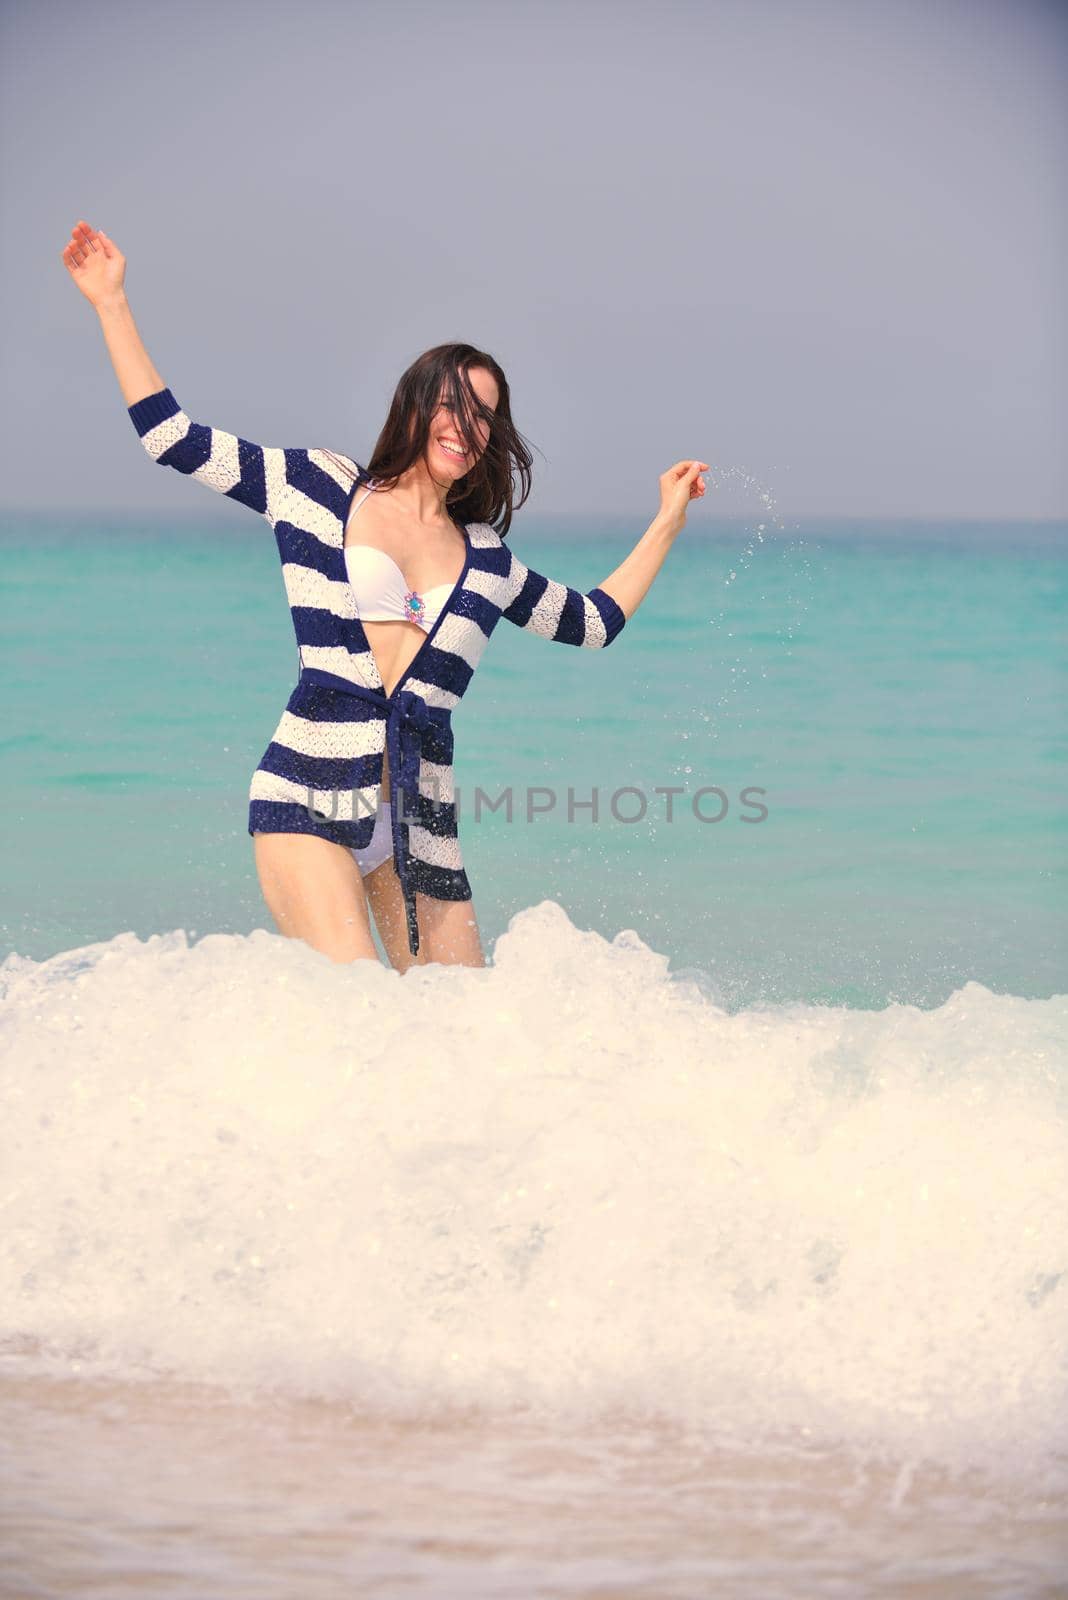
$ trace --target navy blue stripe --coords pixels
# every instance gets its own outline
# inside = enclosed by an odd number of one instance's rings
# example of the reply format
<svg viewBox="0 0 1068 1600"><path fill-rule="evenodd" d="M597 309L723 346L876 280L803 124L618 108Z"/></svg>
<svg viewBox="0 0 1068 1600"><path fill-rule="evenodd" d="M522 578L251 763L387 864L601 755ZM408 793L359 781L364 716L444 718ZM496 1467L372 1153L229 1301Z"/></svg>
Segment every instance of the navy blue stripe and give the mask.
<svg viewBox="0 0 1068 1600"><path fill-rule="evenodd" d="M469 900L473 898L470 884L465 871L445 868L423 862L412 857L409 868L410 880L416 891L441 900Z"/></svg>
<svg viewBox="0 0 1068 1600"><path fill-rule="evenodd" d="M528 623L534 607L548 588L548 579L530 569L523 585L515 599L503 610L502 615L511 622L521 627Z"/></svg>
<svg viewBox="0 0 1068 1600"><path fill-rule="evenodd" d="M431 644L419 657L416 677L437 687L461 696L466 690L473 674L473 669L461 656Z"/></svg>
<svg viewBox="0 0 1068 1600"><path fill-rule="evenodd" d="M300 680L291 692L286 709L298 716L310 716L315 722L338 722L385 721L384 714L380 714L376 707L359 697L350 695L325 685Z"/></svg>
<svg viewBox="0 0 1068 1600"><path fill-rule="evenodd" d="M331 474L308 457L300 475L300 488L305 494L330 510L340 520L344 519L359 481L358 477L350 484L339 485Z"/></svg>
<svg viewBox="0 0 1068 1600"><path fill-rule="evenodd" d="M450 614L472 621L478 625L488 641L501 615L500 607L491 600L469 589L465 589L456 597Z"/></svg>
<svg viewBox="0 0 1068 1600"><path fill-rule="evenodd" d="M304 677L293 689L286 707L292 714L317 723L342 722L385 721L378 708L363 698ZM447 766L453 758L454 744L450 710L444 708L428 707L430 724L422 736L421 747L423 758ZM306 762L314 758L300 757Z"/></svg>
<svg viewBox="0 0 1068 1600"><path fill-rule="evenodd" d="M307 647L338 648L351 654L369 653L369 644L363 626L355 619L344 619L321 608L291 606L291 611L298 645ZM335 720L361 720L361 715L353 713L348 718L340 715Z"/></svg>
<svg viewBox="0 0 1068 1600"><path fill-rule="evenodd" d="M165 388L129 407L128 412L138 433L142 437L160 423L177 414L181 408L169 388Z"/></svg>
<svg viewBox="0 0 1068 1600"><path fill-rule="evenodd" d="M586 637L586 614L583 595L580 591L569 587L553 637L555 641L582 646Z"/></svg>
<svg viewBox="0 0 1068 1600"><path fill-rule="evenodd" d="M248 832L312 834L349 848L364 848L371 842L376 818L370 814L351 822L321 820L310 817L305 803L256 800L249 803Z"/></svg>
<svg viewBox="0 0 1068 1600"><path fill-rule="evenodd" d="M506 577L511 569L512 553L506 546L502 545L479 548L474 554L472 565L500 577Z"/></svg>
<svg viewBox="0 0 1068 1600"><path fill-rule="evenodd" d="M589 591L588 598L593 601L605 624L607 636L606 645L612 642L622 630L627 620L626 614L613 598L598 586Z"/></svg>
<svg viewBox="0 0 1068 1600"><path fill-rule="evenodd" d="M308 531L283 518L279 518L274 528L281 558L284 563L303 566L319 573L335 581L346 581L347 576L343 554L340 548L328 546Z"/></svg>
<svg viewBox="0 0 1068 1600"><path fill-rule="evenodd" d="M238 457L241 476L238 484L226 491L227 495L262 515L266 513L267 504L266 463L263 448L242 438L238 438Z"/></svg>
<svg viewBox="0 0 1068 1600"><path fill-rule="evenodd" d="M438 801L421 791L416 797L404 796L404 814L407 819L417 824L436 837L458 838L458 824L455 802Z"/></svg>
<svg viewBox="0 0 1068 1600"><path fill-rule="evenodd" d="M298 484L310 464L307 449L287 448L282 451L285 463L285 478L287 483Z"/></svg>
<svg viewBox="0 0 1068 1600"><path fill-rule="evenodd" d="M450 726L431 727L422 735L421 752L423 759L447 767L453 759L453 736Z"/></svg>
<svg viewBox="0 0 1068 1600"><path fill-rule="evenodd" d="M338 644L338 631L347 625L346 620L339 618L337 614L319 607L292 605L291 610L298 643L302 646L327 648ZM358 720L351 715L347 720Z"/></svg>

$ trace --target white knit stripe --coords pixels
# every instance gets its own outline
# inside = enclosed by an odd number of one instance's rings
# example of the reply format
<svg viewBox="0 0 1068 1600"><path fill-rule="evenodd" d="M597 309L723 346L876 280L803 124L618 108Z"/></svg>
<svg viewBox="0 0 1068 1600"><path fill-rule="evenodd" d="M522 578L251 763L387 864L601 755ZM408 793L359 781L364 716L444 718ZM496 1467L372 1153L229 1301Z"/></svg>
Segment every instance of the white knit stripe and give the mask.
<svg viewBox="0 0 1068 1600"><path fill-rule="evenodd" d="M285 486L284 501L280 495L279 510L285 519L311 535L321 544L335 550L342 546L342 532L340 518L328 507L304 492L299 486L288 483Z"/></svg>
<svg viewBox="0 0 1068 1600"><path fill-rule="evenodd" d="M455 693L418 678L409 678L404 680L403 686L423 699L429 707L452 710L459 702L461 697Z"/></svg>
<svg viewBox="0 0 1068 1600"><path fill-rule="evenodd" d="M358 612L354 593L348 581L332 580L319 570L295 563L283 563L282 569L289 605L324 610L344 619L357 618Z"/></svg>
<svg viewBox="0 0 1068 1600"><path fill-rule="evenodd" d="M509 570L503 581L498 577L493 597L500 605L502 610L506 609L515 599L521 591L526 581L529 570L512 552Z"/></svg>
<svg viewBox="0 0 1068 1600"><path fill-rule="evenodd" d="M462 869L462 858L457 839L435 835L416 824L410 824L408 836L409 842L409 851L412 857L427 864L458 871Z"/></svg>
<svg viewBox="0 0 1068 1600"><path fill-rule="evenodd" d="M424 759L420 762L419 783L420 793L432 802L443 805L453 804L455 799L454 776L450 767ZM271 786L271 793L254 793L251 798L295 800L302 804L306 801L307 788L275 774L258 771L253 782ZM305 749L305 735L293 730L293 723L303 721L285 713L271 741L293 750L320 758L336 753L319 747L309 750ZM367 797L370 805L381 787L376 783L357 791ZM355 750L355 754L375 754L373 750ZM317 791L329 796L334 791ZM309 723L309 727L322 726ZM347 727L351 725L331 725Z"/></svg>
<svg viewBox="0 0 1068 1600"><path fill-rule="evenodd" d="M527 629L550 639L555 637L560 620L567 598L567 586L549 579L548 586L542 596L533 608L529 619L523 626Z"/></svg>
<svg viewBox="0 0 1068 1600"><path fill-rule="evenodd" d="M356 790L312 789L309 798L309 787L284 778L276 774L257 769L253 776L248 799L295 804L307 810L309 804L328 821L347 822L361 819L373 813L377 803L379 784Z"/></svg>
<svg viewBox="0 0 1068 1600"><path fill-rule="evenodd" d="M502 597L502 585L504 581L499 575L480 568L471 567L465 581L464 588L473 592L497 605L505 603Z"/></svg>
<svg viewBox="0 0 1068 1600"><path fill-rule="evenodd" d="M210 431L210 454L208 460L191 474L192 478L224 493L240 482L241 472L238 454L238 440L237 436L212 427Z"/></svg>
<svg viewBox="0 0 1068 1600"><path fill-rule="evenodd" d="M263 447L262 452L264 463L265 482L267 506L266 515L273 525L276 515L276 508L282 493L287 487L285 453L282 447Z"/></svg>
<svg viewBox="0 0 1068 1600"><path fill-rule="evenodd" d="M472 670L476 668L488 641L487 636L472 619L461 617L450 611L442 620L434 636L433 647L461 657Z"/></svg>
<svg viewBox="0 0 1068 1600"><path fill-rule="evenodd" d="M349 758L374 755L381 752L383 717L371 717L368 721L322 722L302 717L286 710L271 740L301 754L318 758Z"/></svg>
<svg viewBox="0 0 1068 1600"><path fill-rule="evenodd" d="M584 646L593 647L603 647L607 640L607 628L601 615L594 603L588 596L584 596L585 629Z"/></svg>
<svg viewBox="0 0 1068 1600"><path fill-rule="evenodd" d="M434 802L445 804L452 804L455 796L453 771L450 766L432 762L423 757L420 763L419 785L421 793Z"/></svg>
<svg viewBox="0 0 1068 1600"><path fill-rule="evenodd" d="M301 645L300 650L302 665L329 672L365 687L381 688L380 681L371 651L350 652L342 646L319 646Z"/></svg>
<svg viewBox="0 0 1068 1600"><path fill-rule="evenodd" d="M180 410L174 414L147 431L142 437L142 443L150 455L157 460L168 450L185 438L191 426L191 421L187 414Z"/></svg>

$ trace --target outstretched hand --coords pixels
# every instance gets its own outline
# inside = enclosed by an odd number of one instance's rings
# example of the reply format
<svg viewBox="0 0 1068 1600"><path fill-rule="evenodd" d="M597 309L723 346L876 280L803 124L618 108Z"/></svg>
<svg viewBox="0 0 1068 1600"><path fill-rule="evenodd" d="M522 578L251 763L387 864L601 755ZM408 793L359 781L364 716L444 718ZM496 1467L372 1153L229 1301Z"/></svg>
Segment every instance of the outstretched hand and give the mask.
<svg viewBox="0 0 1068 1600"><path fill-rule="evenodd" d="M686 511L690 500L703 497L706 487L700 473L709 470L709 463L693 460L685 460L677 463L660 476L661 512L677 522L680 529L685 523Z"/></svg>
<svg viewBox="0 0 1068 1600"><path fill-rule="evenodd" d="M122 295L126 262L118 247L103 232L94 229L86 222L80 221L74 226L69 244L62 250L62 259L80 292L97 308L108 300Z"/></svg>

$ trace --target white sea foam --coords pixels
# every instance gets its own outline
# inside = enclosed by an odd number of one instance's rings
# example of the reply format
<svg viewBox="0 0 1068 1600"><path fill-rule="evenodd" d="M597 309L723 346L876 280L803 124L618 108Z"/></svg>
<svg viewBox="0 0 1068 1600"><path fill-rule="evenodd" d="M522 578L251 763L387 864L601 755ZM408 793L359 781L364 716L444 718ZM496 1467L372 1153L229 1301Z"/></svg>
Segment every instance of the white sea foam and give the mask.
<svg viewBox="0 0 1068 1600"><path fill-rule="evenodd" d="M969 983L931 1012L902 1004L871 1012L804 1004L732 1013L628 931L607 942L547 901L514 917L486 970L339 965L277 935L120 937L38 963L12 955L0 969L3 1060L0 1291L5 1371L131 1377L164 1373L242 1388L354 1401L365 1415L422 1418L458 1410L564 1420L665 1417L729 1443L829 1439L869 1456L1026 1471L1047 1486L1066 1485L1068 1143L1065 1064L1068 997L1024 1000Z"/></svg>

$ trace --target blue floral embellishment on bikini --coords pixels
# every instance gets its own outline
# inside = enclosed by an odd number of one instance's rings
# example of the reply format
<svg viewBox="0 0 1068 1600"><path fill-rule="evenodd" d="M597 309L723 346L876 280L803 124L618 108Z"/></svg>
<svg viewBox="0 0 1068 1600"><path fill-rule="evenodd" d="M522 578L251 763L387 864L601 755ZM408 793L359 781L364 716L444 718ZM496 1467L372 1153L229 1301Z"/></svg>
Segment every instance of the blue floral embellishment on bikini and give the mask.
<svg viewBox="0 0 1068 1600"><path fill-rule="evenodd" d="M404 597L404 603L407 615L412 620L418 620L423 616L425 609L424 600L414 591L408 591Z"/></svg>

